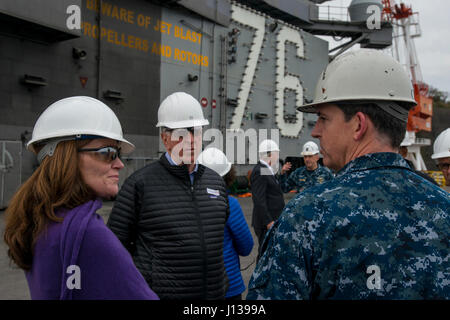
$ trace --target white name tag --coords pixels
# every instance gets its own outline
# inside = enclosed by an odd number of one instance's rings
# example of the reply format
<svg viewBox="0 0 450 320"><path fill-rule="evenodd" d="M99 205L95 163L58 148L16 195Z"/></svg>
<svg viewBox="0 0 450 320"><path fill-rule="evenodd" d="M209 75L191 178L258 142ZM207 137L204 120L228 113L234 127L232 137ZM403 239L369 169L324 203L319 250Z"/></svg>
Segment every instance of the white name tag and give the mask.
<svg viewBox="0 0 450 320"><path fill-rule="evenodd" d="M215 196L219 196L220 194L219 190L218 190L207 188L206 191L207 189L207 193Z"/></svg>

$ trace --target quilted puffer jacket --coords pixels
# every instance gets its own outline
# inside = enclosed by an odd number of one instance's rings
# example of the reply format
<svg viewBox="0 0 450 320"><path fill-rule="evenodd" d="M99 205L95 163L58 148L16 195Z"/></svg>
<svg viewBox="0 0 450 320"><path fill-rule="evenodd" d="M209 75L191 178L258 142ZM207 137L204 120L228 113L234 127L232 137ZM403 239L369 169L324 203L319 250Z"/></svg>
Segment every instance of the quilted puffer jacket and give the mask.
<svg viewBox="0 0 450 320"><path fill-rule="evenodd" d="M171 165L163 154L159 160L137 171L127 178L118 195L107 224L129 251L138 269L144 277L152 290L156 292L161 299L224 299L227 287L227 278L224 266L223 252L224 230L229 213L229 207L225 184L222 178L210 169L200 165L194 175L194 183L191 184L187 167Z"/></svg>

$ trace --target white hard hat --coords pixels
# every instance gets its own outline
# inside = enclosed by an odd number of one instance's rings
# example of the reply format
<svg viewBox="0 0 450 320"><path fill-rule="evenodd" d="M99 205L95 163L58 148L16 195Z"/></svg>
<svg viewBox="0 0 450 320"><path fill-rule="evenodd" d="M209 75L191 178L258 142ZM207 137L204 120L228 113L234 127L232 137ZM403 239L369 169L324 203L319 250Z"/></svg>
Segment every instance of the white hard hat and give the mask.
<svg viewBox="0 0 450 320"><path fill-rule="evenodd" d="M411 80L401 64L392 57L375 49L359 49L361 50L347 52L339 56L328 65L321 75L316 86L314 99L312 103L301 105L297 109L302 112L309 112L313 113L317 112L315 106L325 103L330 103L342 101L369 101L392 102L399 102L403 104L408 108L412 107L417 104L414 98L414 92ZM407 110L401 110L404 118L406 112L407 119ZM395 116L396 109L388 113Z"/></svg>
<svg viewBox="0 0 450 320"><path fill-rule="evenodd" d="M208 125L209 121L204 118L201 105L193 96L183 92L175 92L164 99L160 105L158 111L158 122L156 127L166 127L171 129L186 128Z"/></svg>
<svg viewBox="0 0 450 320"><path fill-rule="evenodd" d="M440 133L438 137L436 139L433 145L433 152L432 159L434 159L450 157L450 128L447 128L447 129Z"/></svg>
<svg viewBox="0 0 450 320"><path fill-rule="evenodd" d="M131 153L135 148L133 144L124 139L120 122L114 112L104 103L94 98L85 96L74 96L59 100L47 107L37 120L33 129L32 138L27 145L28 149L36 153L35 145L47 141L53 141L74 140L93 137L101 137L108 138L119 141L123 153Z"/></svg>
<svg viewBox="0 0 450 320"><path fill-rule="evenodd" d="M317 145L317 144L312 141L309 141L304 144L303 149L301 153L302 156L310 155L314 155L319 153L319 149Z"/></svg>
<svg viewBox="0 0 450 320"><path fill-rule="evenodd" d="M199 163L217 172L220 176L224 176L228 173L230 169L232 164L227 158L225 154L219 149L214 147L210 147L201 152L197 159Z"/></svg>
<svg viewBox="0 0 450 320"><path fill-rule="evenodd" d="M266 139L261 142L259 146L259 153L265 153L275 151L280 151L278 145L275 141L268 139Z"/></svg>

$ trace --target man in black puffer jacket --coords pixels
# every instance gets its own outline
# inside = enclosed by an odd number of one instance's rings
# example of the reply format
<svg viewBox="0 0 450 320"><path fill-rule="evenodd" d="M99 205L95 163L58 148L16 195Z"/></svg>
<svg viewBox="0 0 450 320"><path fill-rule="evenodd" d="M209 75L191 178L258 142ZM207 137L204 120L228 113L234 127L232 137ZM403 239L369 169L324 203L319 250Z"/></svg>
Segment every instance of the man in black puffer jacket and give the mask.
<svg viewBox="0 0 450 320"><path fill-rule="evenodd" d="M224 299L227 287L227 278L223 258L223 235L229 209L226 187L222 179L216 172L195 162L199 144L201 152L201 126L208 124L208 120L204 119L200 104L191 96L177 91L162 102L158 112L158 127L162 127L161 137L167 151L159 160L133 173L124 183L117 198L108 222L109 227L130 252L136 265L150 286L161 299Z"/></svg>

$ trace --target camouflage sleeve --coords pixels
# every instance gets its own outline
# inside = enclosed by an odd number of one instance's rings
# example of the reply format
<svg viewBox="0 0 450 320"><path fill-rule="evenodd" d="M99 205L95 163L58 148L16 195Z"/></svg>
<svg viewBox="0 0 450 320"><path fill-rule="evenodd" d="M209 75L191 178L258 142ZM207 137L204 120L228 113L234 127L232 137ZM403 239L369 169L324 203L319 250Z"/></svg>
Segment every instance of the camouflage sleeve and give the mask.
<svg viewBox="0 0 450 320"><path fill-rule="evenodd" d="M312 278L311 273L312 250L311 239L305 224L299 224L296 220L295 216L288 205L267 236L265 240L267 247L259 261L250 280L247 298L249 300L273 300L293 300L310 299Z"/></svg>
<svg viewBox="0 0 450 320"><path fill-rule="evenodd" d="M334 179L334 174L329 168L325 167L324 168L326 172L326 181Z"/></svg>
<svg viewBox="0 0 450 320"><path fill-rule="evenodd" d="M279 180L280 186L283 192L286 193L290 191L289 186L287 180L288 180L288 176L287 174L283 174L279 176Z"/></svg>

